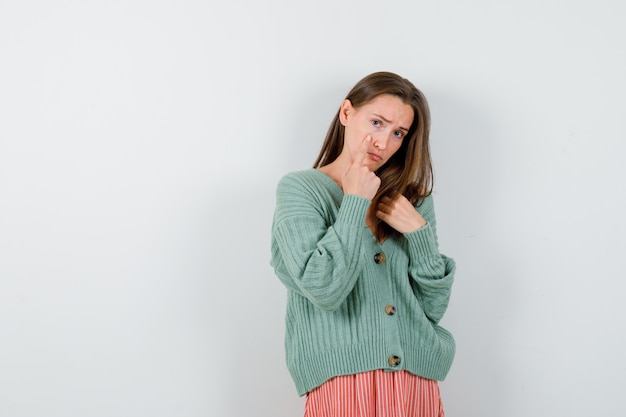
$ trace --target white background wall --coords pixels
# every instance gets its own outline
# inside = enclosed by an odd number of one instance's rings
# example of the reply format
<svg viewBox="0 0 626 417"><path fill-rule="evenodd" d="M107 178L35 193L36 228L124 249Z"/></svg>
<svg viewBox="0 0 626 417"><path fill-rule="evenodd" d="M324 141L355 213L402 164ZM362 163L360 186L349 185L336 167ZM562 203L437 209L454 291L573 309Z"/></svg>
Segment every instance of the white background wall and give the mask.
<svg viewBox="0 0 626 417"><path fill-rule="evenodd" d="M625 257L626 55L626 8L619 0L431 1L194 1L0 1L0 417L167 416L302 416L303 399L298 398L284 364L282 339L285 291L269 266L269 239L276 181L286 172L311 167L331 118L350 87L363 76L377 70L392 70L412 80L429 98L433 117L432 146L436 172L436 199L441 249L458 261L458 272L451 306L443 322L457 337L458 353L449 377L441 386L448 417L495 417L623 415L626 380L625 290Z"/></svg>

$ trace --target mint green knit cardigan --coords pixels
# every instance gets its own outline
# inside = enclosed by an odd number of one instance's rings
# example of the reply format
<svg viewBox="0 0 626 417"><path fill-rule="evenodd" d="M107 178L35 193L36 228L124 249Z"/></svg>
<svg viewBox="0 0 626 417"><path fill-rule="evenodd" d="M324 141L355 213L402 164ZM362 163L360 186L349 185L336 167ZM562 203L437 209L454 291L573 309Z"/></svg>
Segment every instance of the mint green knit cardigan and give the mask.
<svg viewBox="0 0 626 417"><path fill-rule="evenodd" d="M354 195L344 195L339 186L327 175L315 169L286 174L278 184L272 231L271 262L277 276L287 288L286 334L285 338L286 362L299 394L303 395L334 376L354 374L379 369L391 371L404 370L429 379L444 380L451 366L455 350L454 339L450 333L438 325L448 305L455 268L454 261L439 252L432 196L427 197L416 209L427 220L427 225L398 239L390 238L379 244L364 222L370 200Z"/></svg>

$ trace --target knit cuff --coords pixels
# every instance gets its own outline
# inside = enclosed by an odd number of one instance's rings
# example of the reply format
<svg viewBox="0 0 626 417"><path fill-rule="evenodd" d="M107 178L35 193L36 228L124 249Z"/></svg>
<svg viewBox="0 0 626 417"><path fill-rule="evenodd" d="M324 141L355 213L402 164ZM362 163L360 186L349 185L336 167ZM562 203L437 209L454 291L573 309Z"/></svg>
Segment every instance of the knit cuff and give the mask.
<svg viewBox="0 0 626 417"><path fill-rule="evenodd" d="M347 194L343 197L336 221L348 225L365 226L365 217L371 201L368 199L355 195Z"/></svg>
<svg viewBox="0 0 626 417"><path fill-rule="evenodd" d="M411 257L421 258L440 255L435 237L430 224L427 224L416 231L404 234L404 237L409 241L409 249Z"/></svg>

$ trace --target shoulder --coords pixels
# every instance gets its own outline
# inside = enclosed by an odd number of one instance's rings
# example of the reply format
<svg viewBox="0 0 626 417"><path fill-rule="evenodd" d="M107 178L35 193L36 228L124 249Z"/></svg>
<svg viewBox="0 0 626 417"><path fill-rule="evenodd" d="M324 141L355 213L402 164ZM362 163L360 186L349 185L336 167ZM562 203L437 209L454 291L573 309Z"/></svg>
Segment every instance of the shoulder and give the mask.
<svg viewBox="0 0 626 417"><path fill-rule="evenodd" d="M284 175L279 181L276 190L276 197L278 206L289 206L304 201L312 202L318 200L319 196L322 192L322 188L319 183L321 179L316 176L316 170L312 169L307 170L291 172Z"/></svg>
<svg viewBox="0 0 626 417"><path fill-rule="evenodd" d="M292 195L309 194L316 188L315 183L315 169L307 169L309 170L298 171L287 173L279 180L277 187L277 193L279 196L282 194Z"/></svg>
<svg viewBox="0 0 626 417"><path fill-rule="evenodd" d="M304 183L309 182L313 180L316 174L315 169L308 169L306 170L296 171L288 173L282 176L278 183L278 187L285 186L291 186Z"/></svg>
<svg viewBox="0 0 626 417"><path fill-rule="evenodd" d="M309 215L313 212L317 216L326 214L339 205L343 195L339 187L329 178L324 174L314 169L307 169L307 170L291 172L286 174L279 180L276 192L276 204L275 215L278 220L288 217L300 216L300 217Z"/></svg>
<svg viewBox="0 0 626 417"><path fill-rule="evenodd" d="M422 210L429 211L434 210L434 204L433 197L432 193L428 195L419 200L415 205L416 209L420 210L421 212Z"/></svg>
<svg viewBox="0 0 626 417"><path fill-rule="evenodd" d="M310 194L317 195L321 194L336 197L342 193L337 184L325 174L315 169L311 168L306 170L291 172L283 176L278 183L278 193L287 192L301 194Z"/></svg>

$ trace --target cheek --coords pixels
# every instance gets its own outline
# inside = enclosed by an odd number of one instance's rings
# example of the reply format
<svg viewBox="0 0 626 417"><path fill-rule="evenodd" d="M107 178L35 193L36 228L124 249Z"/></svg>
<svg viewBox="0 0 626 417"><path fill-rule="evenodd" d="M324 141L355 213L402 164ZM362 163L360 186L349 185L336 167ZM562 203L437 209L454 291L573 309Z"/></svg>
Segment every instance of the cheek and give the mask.
<svg viewBox="0 0 626 417"><path fill-rule="evenodd" d="M401 147L402 145L402 141L391 141L390 144L390 148L389 150L391 151L389 157L390 157L396 153Z"/></svg>
<svg viewBox="0 0 626 417"><path fill-rule="evenodd" d="M359 148L358 134L354 130L350 130L346 129L344 136L343 150L347 150L351 153L356 152Z"/></svg>
<svg viewBox="0 0 626 417"><path fill-rule="evenodd" d="M345 129L344 138L344 146L348 145L350 148L359 149L362 141L367 135L371 133L367 130L361 127L355 126L351 126Z"/></svg>

